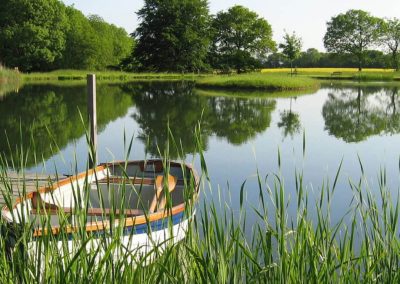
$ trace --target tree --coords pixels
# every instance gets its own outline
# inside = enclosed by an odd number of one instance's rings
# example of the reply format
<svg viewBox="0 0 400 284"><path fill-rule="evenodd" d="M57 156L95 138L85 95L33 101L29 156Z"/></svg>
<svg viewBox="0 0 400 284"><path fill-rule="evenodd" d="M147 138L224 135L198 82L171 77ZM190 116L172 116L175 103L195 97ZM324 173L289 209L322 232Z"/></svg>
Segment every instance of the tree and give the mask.
<svg viewBox="0 0 400 284"><path fill-rule="evenodd" d="M197 71L204 69L206 67L205 60L209 44L209 13L207 0L145 0L144 7L137 13L141 21L134 35L137 40L133 55L139 63L141 70L158 71L176 71L180 72Z"/></svg>
<svg viewBox="0 0 400 284"><path fill-rule="evenodd" d="M244 7L240 6L233 6L226 12L219 12L214 19L212 25L213 37L210 55L213 67L221 69L236 69L238 73L259 67L260 65L260 59L266 58L267 54L276 49L276 45L272 38L272 30L270 25L265 19L261 18L255 13Z"/></svg>
<svg viewBox="0 0 400 284"><path fill-rule="evenodd" d="M385 21L384 22L382 32L382 39L381 37L382 42L386 45L390 52L392 57L392 64L393 68L397 71L399 70L399 60L398 58L400 42L400 20L396 18L392 19L389 19Z"/></svg>
<svg viewBox="0 0 400 284"><path fill-rule="evenodd" d="M350 53L357 57L359 70L361 72L363 64L366 49L376 43L379 37L381 25L382 21L378 18L372 16L367 12L360 10L350 10L345 13L332 17L330 22L327 23L327 31L324 37L324 45L328 52L343 53Z"/></svg>
<svg viewBox="0 0 400 284"><path fill-rule="evenodd" d="M284 37L285 43L281 43L279 46L280 49L282 49L282 53L289 59L290 63L291 73L291 77L293 74L293 70L292 72L293 66L293 61L299 57L302 45L301 38L297 37L294 31L290 36L287 32Z"/></svg>
<svg viewBox="0 0 400 284"><path fill-rule="evenodd" d="M54 68L57 61L60 59L65 48L65 31L68 27L65 12L65 7L59 0L46 0L24 1L2 0L0 12L0 60L6 65L10 67L17 67L24 71L40 70L46 71Z"/></svg>

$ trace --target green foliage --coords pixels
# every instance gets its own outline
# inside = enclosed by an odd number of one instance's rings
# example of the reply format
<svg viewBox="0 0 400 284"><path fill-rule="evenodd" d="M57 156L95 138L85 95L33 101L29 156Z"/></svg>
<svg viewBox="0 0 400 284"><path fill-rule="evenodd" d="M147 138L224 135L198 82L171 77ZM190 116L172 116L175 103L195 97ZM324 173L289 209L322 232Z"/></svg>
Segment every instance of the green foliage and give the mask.
<svg viewBox="0 0 400 284"><path fill-rule="evenodd" d="M138 61L140 70L158 71L195 72L206 69L205 59L209 43L209 16L207 0L146 0L143 8L137 13L141 21L134 35L138 41L133 52L133 57Z"/></svg>
<svg viewBox="0 0 400 284"><path fill-rule="evenodd" d="M272 30L270 25L265 19L261 18L254 12L242 6L235 5L225 12L219 12L214 19L212 25L213 39L209 57L212 67L223 70L235 69L239 73L254 69L260 67L260 60L266 57L267 54L275 49L275 43L272 39Z"/></svg>
<svg viewBox="0 0 400 284"><path fill-rule="evenodd" d="M350 10L343 14L340 14L332 18L327 24L327 31L324 37L324 43L325 47L329 52L342 53L350 53L357 57L360 71L362 68L366 49L376 43L379 37L379 33L383 22L378 18L372 16L367 12L360 10Z"/></svg>
<svg viewBox="0 0 400 284"><path fill-rule="evenodd" d="M113 25L107 24L98 16L85 17L81 12L72 7L67 7L61 2L57 0L42 0L34 1L20 0L16 1L8 0L2 0L0 14L0 61L10 67L16 67L25 72L38 71L47 71L62 68L101 70L111 67L117 68L121 60L128 56L132 47L132 40L124 30Z"/></svg>
<svg viewBox="0 0 400 284"><path fill-rule="evenodd" d="M282 49L282 53L288 58L290 62L291 68L292 70L293 61L297 58L299 57L302 45L301 38L300 38L293 32L290 36L287 32L284 37L284 43L279 44L279 48ZM291 74L293 73L291 69Z"/></svg>
<svg viewBox="0 0 400 284"><path fill-rule="evenodd" d="M99 16L92 15L87 18L79 11L71 7L67 7L67 15L71 25L66 34L67 37L66 46L60 66L62 68L97 70L103 70L109 68L117 68L121 61L129 55L134 42L128 35L124 29L115 26L107 23Z"/></svg>
<svg viewBox="0 0 400 284"><path fill-rule="evenodd" d="M400 20L396 18L392 19L388 19L383 22L383 26L381 32L381 40L386 46L389 50L391 54L392 58L392 66L395 70L399 70L399 60L398 56L400 44Z"/></svg>
<svg viewBox="0 0 400 284"><path fill-rule="evenodd" d="M18 67L21 71L44 70L50 70L56 67L57 61L61 59L65 48L66 40L65 32L68 28L69 24L65 14L65 6L57 0L39 0L35 1L19 0L2 0L0 12L0 59L6 66L13 67Z"/></svg>

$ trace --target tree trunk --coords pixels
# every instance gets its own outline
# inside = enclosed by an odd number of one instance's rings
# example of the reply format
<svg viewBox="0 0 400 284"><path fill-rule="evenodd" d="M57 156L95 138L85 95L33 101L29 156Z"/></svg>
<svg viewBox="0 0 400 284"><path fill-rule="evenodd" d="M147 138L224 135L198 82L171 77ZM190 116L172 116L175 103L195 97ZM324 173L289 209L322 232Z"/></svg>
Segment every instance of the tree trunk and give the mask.
<svg viewBox="0 0 400 284"><path fill-rule="evenodd" d="M292 67L293 69L292 65L293 61L291 59L290 63L291 69L291 76L292 78L293 74Z"/></svg>
<svg viewBox="0 0 400 284"><path fill-rule="evenodd" d="M397 53L396 51L392 51L393 69L394 67L395 71L398 71L399 70L399 66L397 58Z"/></svg>

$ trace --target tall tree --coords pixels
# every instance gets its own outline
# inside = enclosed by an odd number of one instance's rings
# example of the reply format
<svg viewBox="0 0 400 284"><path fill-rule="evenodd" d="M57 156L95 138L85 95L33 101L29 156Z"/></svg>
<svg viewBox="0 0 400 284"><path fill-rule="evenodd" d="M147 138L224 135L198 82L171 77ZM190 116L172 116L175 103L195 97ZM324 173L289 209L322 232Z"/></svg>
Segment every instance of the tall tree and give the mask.
<svg viewBox="0 0 400 284"><path fill-rule="evenodd" d="M259 59L265 59L268 54L276 49L276 45L272 38L272 29L268 22L264 19L259 17L256 13L242 6L237 5L232 7L227 12L219 12L214 19L212 24L213 36L213 40L211 50L211 61L214 67L222 69L236 69L238 73L259 67L260 63Z"/></svg>
<svg viewBox="0 0 400 284"><path fill-rule="evenodd" d="M133 55L139 63L142 70L159 71L176 71L180 72L197 71L205 68L204 61L206 57L209 44L209 13L207 0L145 0L144 7L137 13L141 22L134 34L137 40Z"/></svg>
<svg viewBox="0 0 400 284"><path fill-rule="evenodd" d="M386 45L389 50L392 57L392 64L393 68L397 71L399 70L399 60L398 56L400 47L400 20L396 18L392 19L389 19L385 20L383 25L382 32L382 42Z"/></svg>
<svg viewBox="0 0 400 284"><path fill-rule="evenodd" d="M57 0L37 0L33 1L23 0L2 0L0 12L0 60L6 65L12 67L19 67L22 71L42 70L46 71L55 67L55 63L61 58L65 45L65 31L68 26L65 13L65 6Z"/></svg>
<svg viewBox="0 0 400 284"><path fill-rule="evenodd" d="M382 21L378 18L372 16L367 12L360 10L350 10L343 14L340 14L332 18L327 24L327 30L324 39L324 45L328 52L343 53L350 53L357 57L359 70L362 70L363 63L366 49L378 41Z"/></svg>
<svg viewBox="0 0 400 284"><path fill-rule="evenodd" d="M302 45L301 38L300 38L293 32L291 36L287 33L285 34L284 39L285 42L280 44L278 48L282 49L282 53L289 59L290 63L291 73L291 77L293 74L293 61L299 57L301 50Z"/></svg>

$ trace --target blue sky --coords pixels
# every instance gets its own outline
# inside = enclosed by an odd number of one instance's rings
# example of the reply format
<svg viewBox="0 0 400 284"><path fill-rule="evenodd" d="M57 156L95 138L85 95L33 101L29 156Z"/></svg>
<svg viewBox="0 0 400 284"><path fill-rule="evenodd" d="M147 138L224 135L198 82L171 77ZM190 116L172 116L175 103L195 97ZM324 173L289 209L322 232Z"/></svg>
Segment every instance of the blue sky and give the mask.
<svg viewBox="0 0 400 284"><path fill-rule="evenodd" d="M230 7L237 4L242 5L256 12L270 23L272 27L275 41L280 42L285 31L290 32L295 31L302 38L304 50L308 48L313 47L323 51L324 49L322 39L326 30L326 23L333 16L351 9L361 9L369 12L375 16L391 18L396 17L400 17L400 0L273 0L209 0L210 11L213 15L222 10L226 10ZM138 20L135 12L139 10L143 5L143 0L98 0L94 1L86 0L63 0L64 4L71 5L80 10L86 15L93 14L99 15L108 22L124 28L130 33L135 30L138 24Z"/></svg>

